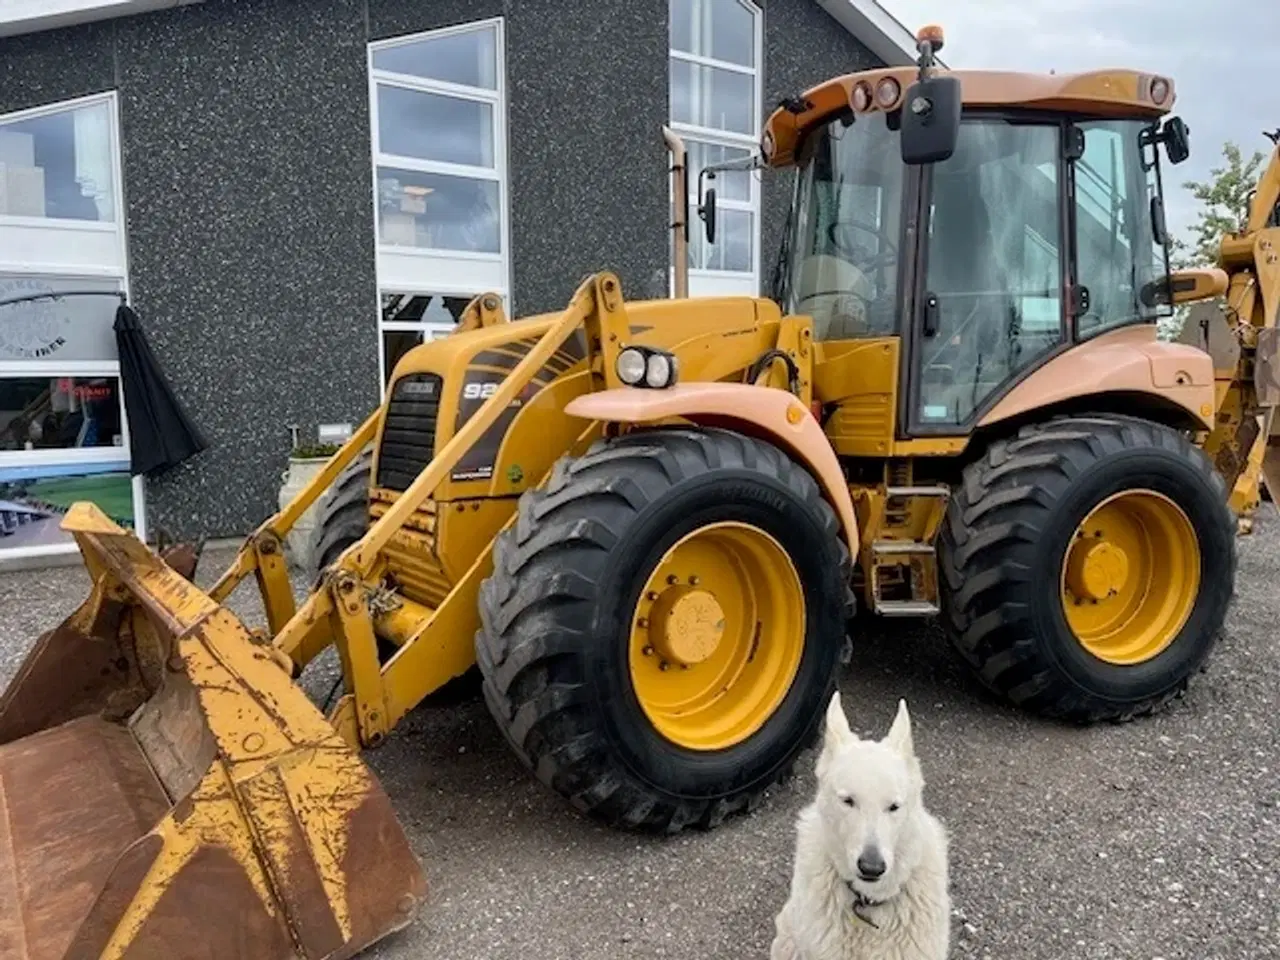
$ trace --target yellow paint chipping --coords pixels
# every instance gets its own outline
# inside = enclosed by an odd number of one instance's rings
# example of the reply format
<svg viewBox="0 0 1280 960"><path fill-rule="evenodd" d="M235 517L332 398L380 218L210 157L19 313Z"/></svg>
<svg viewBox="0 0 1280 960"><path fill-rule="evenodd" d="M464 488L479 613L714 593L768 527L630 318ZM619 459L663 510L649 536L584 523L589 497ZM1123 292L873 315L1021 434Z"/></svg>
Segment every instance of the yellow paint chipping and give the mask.
<svg viewBox="0 0 1280 960"><path fill-rule="evenodd" d="M181 819L174 810L152 831L163 839L164 846L148 872L132 903L116 928L100 960L126 960L130 946L164 894L201 849L211 846L221 847L240 865L269 916L277 916L277 906L268 881L255 852L252 834L242 815L225 768L216 762L189 797Z"/></svg>

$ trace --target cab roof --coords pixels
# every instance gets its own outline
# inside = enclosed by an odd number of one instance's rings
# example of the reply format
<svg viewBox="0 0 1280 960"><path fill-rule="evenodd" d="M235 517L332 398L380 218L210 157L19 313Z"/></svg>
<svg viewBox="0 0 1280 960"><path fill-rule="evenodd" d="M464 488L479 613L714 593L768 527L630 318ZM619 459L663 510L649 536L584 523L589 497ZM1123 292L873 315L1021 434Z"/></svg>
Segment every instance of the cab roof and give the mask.
<svg viewBox="0 0 1280 960"><path fill-rule="evenodd" d="M1172 80L1164 76L1125 69L1113 69L1067 74L1046 74L983 70L935 70L931 73L959 78L964 107L1018 107L1108 117L1159 117L1169 112L1177 96ZM861 72L835 77L805 91L799 98L776 109L766 123L761 146L765 159L770 167L785 167L794 161L795 150L805 132L850 109L856 113L891 112L900 106L905 91L918 77L918 69L912 65Z"/></svg>

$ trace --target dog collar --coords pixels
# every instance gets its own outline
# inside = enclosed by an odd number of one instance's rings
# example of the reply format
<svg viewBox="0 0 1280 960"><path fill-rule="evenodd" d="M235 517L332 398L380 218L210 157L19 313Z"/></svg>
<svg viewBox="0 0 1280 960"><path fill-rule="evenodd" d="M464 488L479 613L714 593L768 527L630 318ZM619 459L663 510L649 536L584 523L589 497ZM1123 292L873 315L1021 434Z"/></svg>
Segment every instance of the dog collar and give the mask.
<svg viewBox="0 0 1280 960"><path fill-rule="evenodd" d="M865 910L881 906L887 901L879 901L869 898L855 887L852 881L845 881L852 898L851 911L856 918L878 930L880 926L865 914Z"/></svg>

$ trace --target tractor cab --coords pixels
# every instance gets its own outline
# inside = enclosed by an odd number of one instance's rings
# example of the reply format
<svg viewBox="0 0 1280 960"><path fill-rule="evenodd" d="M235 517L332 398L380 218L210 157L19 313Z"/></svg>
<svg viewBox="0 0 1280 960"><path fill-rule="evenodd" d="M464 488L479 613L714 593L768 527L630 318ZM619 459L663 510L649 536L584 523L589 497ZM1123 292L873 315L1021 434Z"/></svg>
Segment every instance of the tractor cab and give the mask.
<svg viewBox="0 0 1280 960"><path fill-rule="evenodd" d="M1180 119L1166 116L1175 98L1170 79L1122 70L1063 76L974 71L934 72L933 53L942 46L940 30L927 28L920 35L919 68L885 69L836 78L781 106L770 119L762 140L762 157L770 167L795 167L792 209L771 292L785 313L811 316L814 337L838 357L850 341L891 340L894 386L896 439L968 435L1024 380L1070 348L1121 328L1152 324L1172 308L1159 146L1173 164L1187 156L1187 129Z"/></svg>

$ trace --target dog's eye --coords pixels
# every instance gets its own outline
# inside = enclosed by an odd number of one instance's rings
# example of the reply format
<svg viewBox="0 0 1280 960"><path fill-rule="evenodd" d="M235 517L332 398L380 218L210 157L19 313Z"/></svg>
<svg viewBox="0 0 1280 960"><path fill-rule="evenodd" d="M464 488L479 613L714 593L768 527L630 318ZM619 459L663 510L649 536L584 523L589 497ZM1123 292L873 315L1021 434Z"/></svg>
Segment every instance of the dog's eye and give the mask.
<svg viewBox="0 0 1280 960"><path fill-rule="evenodd" d="M850 796L840 798L843 804L849 807L855 807L856 803L854 798Z"/></svg>
<svg viewBox="0 0 1280 960"><path fill-rule="evenodd" d="M900 804L895 802L891 804L888 808L888 812L892 813L897 812L900 808Z"/></svg>

